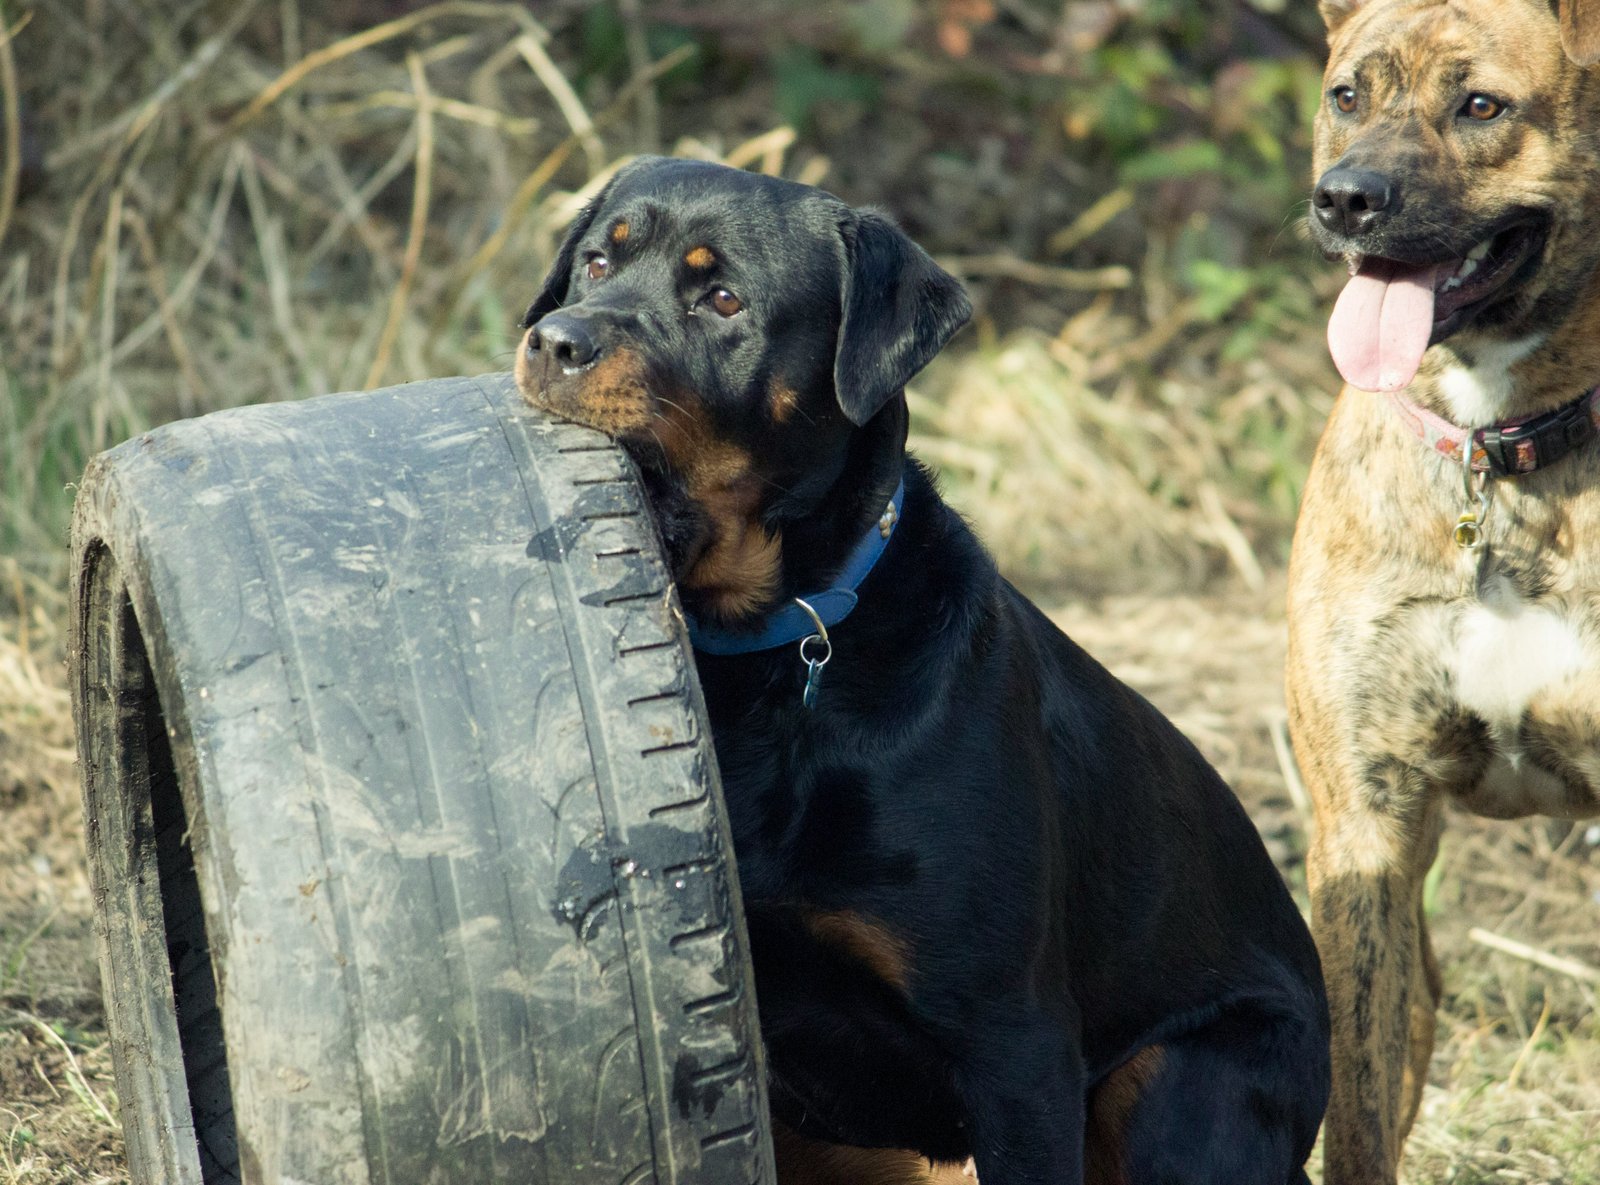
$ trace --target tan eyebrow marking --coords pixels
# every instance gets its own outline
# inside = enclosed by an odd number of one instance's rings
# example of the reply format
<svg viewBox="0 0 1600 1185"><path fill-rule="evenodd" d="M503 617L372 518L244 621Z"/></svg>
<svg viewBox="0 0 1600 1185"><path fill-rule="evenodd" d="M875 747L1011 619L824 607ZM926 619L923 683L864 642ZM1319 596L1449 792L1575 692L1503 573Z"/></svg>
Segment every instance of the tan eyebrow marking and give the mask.
<svg viewBox="0 0 1600 1185"><path fill-rule="evenodd" d="M610 232L610 238L613 243L620 244L628 239L630 232L630 225L626 220L617 222Z"/></svg>
<svg viewBox="0 0 1600 1185"><path fill-rule="evenodd" d="M698 269L709 269L716 261L716 254L707 246L697 246L685 254L684 260L690 267Z"/></svg>
<svg viewBox="0 0 1600 1185"><path fill-rule="evenodd" d="M769 388L769 402L772 418L780 424L786 422L798 407L799 396L793 389L780 380L775 380Z"/></svg>

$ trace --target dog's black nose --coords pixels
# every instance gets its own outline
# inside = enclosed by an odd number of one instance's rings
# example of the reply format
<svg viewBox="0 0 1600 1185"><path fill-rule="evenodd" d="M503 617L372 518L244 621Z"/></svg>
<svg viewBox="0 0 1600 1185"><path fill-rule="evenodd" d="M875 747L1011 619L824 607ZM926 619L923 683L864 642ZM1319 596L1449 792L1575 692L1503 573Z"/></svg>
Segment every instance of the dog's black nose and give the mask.
<svg viewBox="0 0 1600 1185"><path fill-rule="evenodd" d="M600 354L600 346L590 329L582 319L559 313L552 313L539 321L528 335L526 348L532 360L541 355L566 368L579 368L591 364Z"/></svg>
<svg viewBox="0 0 1600 1185"><path fill-rule="evenodd" d="M1371 232L1399 210L1399 188L1385 175L1367 170L1345 167L1334 167L1325 173L1316 186L1312 203L1319 222L1328 230L1353 236Z"/></svg>

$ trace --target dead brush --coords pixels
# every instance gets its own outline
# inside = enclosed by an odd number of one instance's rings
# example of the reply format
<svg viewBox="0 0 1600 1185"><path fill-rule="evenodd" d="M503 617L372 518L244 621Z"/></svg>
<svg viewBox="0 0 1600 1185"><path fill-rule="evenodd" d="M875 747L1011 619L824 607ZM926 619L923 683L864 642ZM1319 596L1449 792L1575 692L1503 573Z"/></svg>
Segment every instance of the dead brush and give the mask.
<svg viewBox="0 0 1600 1185"><path fill-rule="evenodd" d="M1055 338L1018 334L940 364L917 389L913 447L941 470L952 498L974 521L1008 573L1030 585L1093 593L1127 589L1198 588L1228 573L1256 590L1285 558L1299 486L1334 388L1311 382L1326 365L1285 344L1245 363L1223 364L1202 353L1200 365L1222 371L1192 376L1152 365L1151 340L1103 298L1067 321ZM1209 328L1196 317L1169 331L1203 336Z"/></svg>
<svg viewBox="0 0 1600 1185"><path fill-rule="evenodd" d="M181 7L146 2L112 12L45 0L20 21L0 10L0 309L0 548L37 571L60 575L70 484L90 456L159 422L235 405L509 366L515 320L569 216L629 154L622 145L658 148L650 98L657 81L695 52L687 46L654 60L642 55L622 85L581 95L550 52L551 36L524 4L444 0L344 36L317 23L317 8L289 0ZM792 155L793 132L780 129L727 146L710 136L666 148L819 180L827 161ZM42 147L44 187L18 204L22 93L54 137Z"/></svg>
<svg viewBox="0 0 1600 1185"><path fill-rule="evenodd" d="M821 183L830 166L783 127L730 145L710 134L663 145L655 87L693 48L650 59L638 4L622 5L631 75L608 88L574 83L547 30L524 4L443 0L351 32L321 24L316 7L285 0L173 9L147 0L120 14L44 0L22 20L0 20L0 82L9 167L0 173L0 374L0 545L36 569L58 575L70 485L89 456L158 422L229 406L508 365L518 304L544 269L559 230L633 148L661 148ZM1175 292L1160 268L1042 266L990 251L946 261L976 284L1101 294L1051 341L1022 337L947 362L924 383L918 443L1015 572L1028 581L1089 590L1142 585L1189 586L1229 571L1254 585L1281 558L1309 442L1326 407L1327 363L1286 341L1272 346L1287 357L1221 365L1219 326ZM44 188L16 205L20 128L16 64L51 140L42 146ZM1062 248L1093 239L1134 200L1119 187L1051 237ZM1136 285L1147 316L1136 321L1113 295ZM395 10L374 0L349 0L377 17Z"/></svg>

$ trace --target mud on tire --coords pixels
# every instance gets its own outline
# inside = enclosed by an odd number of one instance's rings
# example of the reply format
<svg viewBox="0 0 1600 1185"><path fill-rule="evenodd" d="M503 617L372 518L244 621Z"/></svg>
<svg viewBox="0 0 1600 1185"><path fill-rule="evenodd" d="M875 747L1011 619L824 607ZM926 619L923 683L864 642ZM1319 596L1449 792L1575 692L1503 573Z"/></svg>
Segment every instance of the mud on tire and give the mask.
<svg viewBox="0 0 1600 1185"><path fill-rule="evenodd" d="M146 434L95 460L81 485L73 533L73 685L105 993L130 1166L135 1182L538 1183L617 1185L772 1181L759 1037L731 850L694 667L633 470L606 439L526 410L503 375L222 412Z"/></svg>

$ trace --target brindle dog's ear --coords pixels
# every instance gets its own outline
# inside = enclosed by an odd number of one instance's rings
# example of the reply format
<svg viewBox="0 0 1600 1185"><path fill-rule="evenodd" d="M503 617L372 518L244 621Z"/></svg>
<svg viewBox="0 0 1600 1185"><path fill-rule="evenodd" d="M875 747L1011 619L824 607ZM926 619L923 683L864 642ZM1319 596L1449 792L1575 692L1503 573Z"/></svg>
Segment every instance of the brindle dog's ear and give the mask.
<svg viewBox="0 0 1600 1185"><path fill-rule="evenodd" d="M1569 58L1580 67L1588 67L1600 61L1600 0L1559 0L1557 7L1563 47Z"/></svg>
<svg viewBox="0 0 1600 1185"><path fill-rule="evenodd" d="M1332 32L1362 6L1364 0L1319 0L1318 9L1328 31Z"/></svg>
<svg viewBox="0 0 1600 1185"><path fill-rule="evenodd" d="M839 404L852 423L863 426L928 363L971 316L971 304L962 286L882 213L864 209L840 226L845 262L841 291L842 316L833 375Z"/></svg>
<svg viewBox="0 0 1600 1185"><path fill-rule="evenodd" d="M618 181L625 176L658 161L656 157L640 157L623 166L582 209L572 222L538 296L526 311L518 325L518 329L526 329L565 302L577 245L588 231Z"/></svg>

